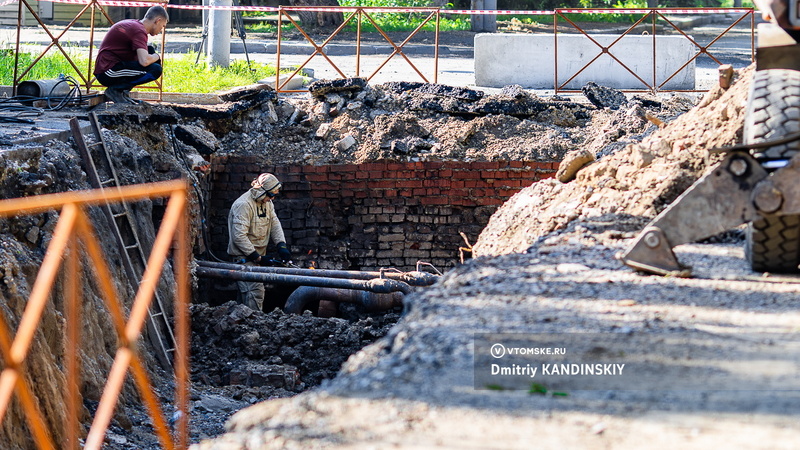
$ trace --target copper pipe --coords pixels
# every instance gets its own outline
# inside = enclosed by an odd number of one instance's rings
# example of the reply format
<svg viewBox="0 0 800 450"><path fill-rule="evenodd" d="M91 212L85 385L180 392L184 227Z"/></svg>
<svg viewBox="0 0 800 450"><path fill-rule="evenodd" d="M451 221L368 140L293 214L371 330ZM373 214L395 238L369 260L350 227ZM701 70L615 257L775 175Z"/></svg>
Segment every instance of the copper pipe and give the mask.
<svg viewBox="0 0 800 450"><path fill-rule="evenodd" d="M64 253L74 228L76 219L79 213L77 206L72 202L63 207L61 215L54 231L53 236L38 273L27 304L17 330L16 336L12 344L10 356L13 362L19 365L25 359L45 306L61 265L61 257Z"/></svg>
<svg viewBox="0 0 800 450"><path fill-rule="evenodd" d="M131 349L126 347L123 347L118 349L99 403L95 416L88 434L86 440L84 448L91 450L99 450L102 446L106 430L111 420L123 384L133 355Z"/></svg>
<svg viewBox="0 0 800 450"><path fill-rule="evenodd" d="M66 441L63 448L69 449L79 449L78 435L79 399L80 374L79 365L79 349L81 322L81 301L78 286L78 280L82 279L80 266L78 262L79 249L77 237L73 233L70 237L69 250L69 255L65 269L65 309L66 334L64 350L64 361L66 376L66 390L65 401L66 405L65 436Z"/></svg>
<svg viewBox="0 0 800 450"><path fill-rule="evenodd" d="M149 198L162 197L170 195L177 190L185 190L185 180L172 180L170 181L123 186L117 188L100 190L73 191L51 194L46 194L22 198L5 200L0 202L0 217L39 213L59 209L66 204L81 203L93 206L103 202L134 201Z"/></svg>
<svg viewBox="0 0 800 450"><path fill-rule="evenodd" d="M135 349L131 348L132 357L130 367L134 380L138 386L146 407L153 422L153 426L164 449L174 449L174 444L165 420L157 397L154 392L146 370L138 354Z"/></svg>
<svg viewBox="0 0 800 450"><path fill-rule="evenodd" d="M189 394L189 386L190 320L189 305L191 300L190 295L189 253L191 246L188 230L188 212L185 207L178 225L176 265L177 298L175 302L176 334L175 370L176 376L176 405L181 414L176 425L178 434L178 448L188 448ZM185 191L181 194L186 195Z"/></svg>
<svg viewBox="0 0 800 450"><path fill-rule="evenodd" d="M16 389L21 403L25 412L26 418L33 432L35 441L40 449L50 450L55 448L53 441L45 425L41 412L36 404L34 396L26 382L22 377L18 377L16 385Z"/></svg>

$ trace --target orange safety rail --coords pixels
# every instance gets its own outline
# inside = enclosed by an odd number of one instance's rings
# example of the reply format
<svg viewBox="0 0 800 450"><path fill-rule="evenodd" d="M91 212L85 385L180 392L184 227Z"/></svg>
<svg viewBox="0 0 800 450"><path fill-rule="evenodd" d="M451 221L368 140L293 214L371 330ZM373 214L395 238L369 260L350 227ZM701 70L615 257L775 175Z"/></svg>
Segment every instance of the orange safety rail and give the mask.
<svg viewBox="0 0 800 450"><path fill-rule="evenodd" d="M365 17L369 21L393 49L392 53L386 58L372 74L367 77L367 81L371 80L394 56L399 55L411 66L424 82L431 82L409 58L402 49L426 24L435 18L434 71L432 79L434 83L438 81L439 29L439 15L440 9L412 7L405 8L377 7L364 8L360 7L278 7L278 23L276 59L276 91L286 93L303 91L283 88L317 55L322 56L343 79L349 77L323 52L324 48L348 23L355 21L357 29L356 37L355 72L354 77L361 77L361 26ZM285 80L281 83L281 52L282 26L284 17L309 41L314 48L314 52L288 76ZM348 14L342 23L321 44L317 44L299 24L288 13L301 11L339 12ZM369 12L376 13L409 12L414 13L424 13L429 14L398 46L371 16Z"/></svg>
<svg viewBox="0 0 800 450"><path fill-rule="evenodd" d="M134 2L106 0L51 0L56 2L84 4L84 6L66 26L56 35L48 27L27 0L19 0L18 11L16 47L13 82L13 89L15 96L17 86L31 70L53 47L57 47L75 71L88 94L93 87L105 87L95 82L92 69L94 61L93 57L95 25L97 11L101 12L109 23L115 23L102 6L148 6L159 5L167 7L168 0L138 0ZM23 70L19 71L19 58L21 42L21 35L23 6L32 14L38 24L51 40L50 44ZM81 70L61 45L60 41L88 10L90 14L90 29L88 67L85 73ZM157 89L161 101L163 89L161 79L154 81L155 86L147 85L136 86L140 89ZM166 40L166 30L161 35L161 48L164 48Z"/></svg>
<svg viewBox="0 0 800 450"><path fill-rule="evenodd" d="M751 61L755 60L754 39L755 32L754 10L750 8L718 8L674 9L614 8L616 9L558 9L554 10L555 66L554 83L556 92L572 92L564 88L573 80L602 56L607 55L644 85L645 89L655 92L661 91L666 84L700 56L704 54L708 56L718 64L722 64L708 49L744 19L750 16ZM564 82L559 84L558 57L558 21L560 17L600 49L599 53ZM661 82L657 81L656 25L659 18L666 22L669 26L691 42L699 50L678 69ZM648 19L651 18L652 52L653 72L651 81L646 81L624 63L613 53L611 48L636 27ZM722 13L731 12L743 14L705 46L700 44L665 16L665 14L685 14L694 12L701 13ZM579 14L582 13L605 14L628 14L633 15L642 14L642 16L631 25L609 45L602 45L585 30L569 18L566 14ZM687 92L697 92L697 90L687 90Z"/></svg>
<svg viewBox="0 0 800 450"><path fill-rule="evenodd" d="M118 348L92 424L87 436L84 448L97 449L102 447L106 430L112 418L119 394L129 370L142 397L163 448L186 448L188 444L188 362L189 340L188 314L189 294L189 247L186 215L188 188L184 180L126 186L114 189L69 192L0 201L0 217L34 214L60 208L60 216L13 340L7 317L0 309L0 348L5 366L0 376L0 423L3 419L16 391L37 446L43 449L79 449L80 381L79 357L81 295L79 288L82 271L78 261L81 243L94 273L118 335ZM86 210L88 206L169 196L167 207L127 320L119 297L114 287L112 275ZM67 414L64 433L66 442L54 443L26 377L25 360L65 255L65 339L66 361L65 366ZM168 254L173 247L176 282L175 316L176 332L175 375L176 379L175 401L177 409L182 413L176 425L177 443L173 439L137 348L148 309Z"/></svg>

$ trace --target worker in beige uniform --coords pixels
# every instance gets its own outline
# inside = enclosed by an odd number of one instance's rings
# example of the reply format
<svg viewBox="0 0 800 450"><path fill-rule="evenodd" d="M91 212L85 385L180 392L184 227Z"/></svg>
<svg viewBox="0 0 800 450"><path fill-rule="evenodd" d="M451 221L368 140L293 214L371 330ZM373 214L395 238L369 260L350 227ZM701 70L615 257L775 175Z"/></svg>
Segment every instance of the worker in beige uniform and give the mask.
<svg viewBox="0 0 800 450"><path fill-rule="evenodd" d="M253 266L267 263L266 250L270 240L276 244L278 255L285 262L290 261L292 255L288 248L281 224L276 214L272 199L278 195L282 185L273 174L262 173L251 184L251 188L237 199L231 207L228 219L229 241L227 252L235 262ZM252 309L262 310L265 293L264 283L258 282L237 281L241 302Z"/></svg>

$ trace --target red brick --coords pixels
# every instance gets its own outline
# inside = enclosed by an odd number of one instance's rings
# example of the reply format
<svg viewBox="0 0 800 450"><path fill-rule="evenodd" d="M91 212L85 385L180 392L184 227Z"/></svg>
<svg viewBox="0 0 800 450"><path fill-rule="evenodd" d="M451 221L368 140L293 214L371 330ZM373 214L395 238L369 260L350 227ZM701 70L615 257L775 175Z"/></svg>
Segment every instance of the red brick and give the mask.
<svg viewBox="0 0 800 450"><path fill-rule="evenodd" d="M477 204L483 206L497 205L501 205L504 203L503 200L495 197L480 197L475 199Z"/></svg>
<svg viewBox="0 0 800 450"><path fill-rule="evenodd" d="M350 164L342 164L338 165L331 165L328 170L331 172L355 172L358 170L358 166Z"/></svg>
<svg viewBox="0 0 800 450"><path fill-rule="evenodd" d="M399 180L397 183L397 187L400 188L416 188L423 187L423 181L419 179L408 179L406 180Z"/></svg>
<svg viewBox="0 0 800 450"><path fill-rule="evenodd" d="M420 203L423 205L444 205L448 203L448 198L441 196L424 196L420 198Z"/></svg>
<svg viewBox="0 0 800 450"><path fill-rule="evenodd" d="M457 179L480 179L482 174L478 171L474 171L470 170L471 171L460 171L456 172L454 178Z"/></svg>

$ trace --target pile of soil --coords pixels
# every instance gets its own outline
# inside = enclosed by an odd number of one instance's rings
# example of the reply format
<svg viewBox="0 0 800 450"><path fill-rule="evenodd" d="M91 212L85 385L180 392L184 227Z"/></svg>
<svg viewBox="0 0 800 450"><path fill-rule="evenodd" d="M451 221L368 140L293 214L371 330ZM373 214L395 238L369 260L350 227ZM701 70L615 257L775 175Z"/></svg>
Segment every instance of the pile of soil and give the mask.
<svg viewBox="0 0 800 450"><path fill-rule="evenodd" d="M732 448L776 448L800 438L792 422L798 412L797 390L786 390L794 375L781 367L796 367L798 278L780 278L752 273L744 260L741 244L693 244L677 249L678 257L696 268L695 278L644 276L621 265L613 256L641 226L714 163L707 149L732 144L740 139L751 68L738 74L730 90L715 89L692 111L666 124L641 141L592 155L597 161L584 167L573 181L544 180L517 194L494 215L475 248L480 257L446 274L436 285L407 299L407 313L386 337L352 356L335 379L318 389L290 398L261 403L238 413L226 426L228 433L196 448L217 449L276 448L433 447L530 448L532 442L543 448L707 448L721 445ZM630 343L623 356L644 361L661 358L666 371L656 373L654 385L642 381L619 389L556 388L527 382L524 390L500 385L475 386L477 334L490 333L485 340L502 339L502 333L529 334L529 346L537 346L536 333L558 340L578 362L585 352L614 352L595 343L594 332ZM676 359L647 345L634 345L640 339L669 344ZM784 361L762 363L765 354L774 352ZM694 388L675 387L689 381ZM703 346L704 357L695 351Z"/></svg>
<svg viewBox="0 0 800 450"><path fill-rule="evenodd" d="M644 95L636 96L622 108L616 104L590 103L583 95L572 100L561 97L542 98L517 86L508 86L499 93L490 95L476 90L423 83L393 82L370 87L361 79L312 82L310 96L281 99L276 106L266 105L249 111L220 137L220 153L263 155L270 164L302 164L321 165L382 160L407 161L494 161L499 160L560 161L568 151L580 147L601 155L640 140L657 127L645 119L645 113L667 122L694 106L693 99L687 95L675 94L660 98Z"/></svg>
<svg viewBox="0 0 800 450"><path fill-rule="evenodd" d="M670 121L638 143L631 143L606 155L595 153L597 160L581 169L575 180L565 184L555 180L543 180L521 191L504 204L492 217L473 248L476 257L524 252L534 244L553 246L563 242L558 236L558 230L574 229L582 221L603 222L604 216L626 231L639 230L648 221L654 217L703 174L708 167L722 157L711 153L708 149L729 146L741 141L746 102L752 75L752 67L737 72L732 88L725 90L718 86L708 92L698 105L688 113ZM613 232L608 236L615 239L630 237ZM541 242L546 235L549 240Z"/></svg>
<svg viewBox="0 0 800 450"><path fill-rule="evenodd" d="M311 87L311 95L275 99L269 92L242 97L216 108L114 106L99 117L113 158L121 164L119 172L124 183L153 182L185 175L192 181L191 200L192 235L197 245L202 236L203 172L196 169L210 153L260 154L271 164L318 164L351 163L386 159L400 161L449 160L521 160L560 161L570 151L579 147L592 153L598 161L611 161L659 129L646 116L670 122L694 105L691 98L680 94L663 97L638 96L622 102L606 100L615 96L589 95L595 102L582 98L540 98L513 85L494 95L468 89L420 83L389 83L373 87L352 79L335 82L322 82ZM233 303L215 307L195 305L193 309L192 388L192 441L221 434L221 424L231 413L260 400L293 395L333 377L350 354L385 335L397 316L393 313L379 317L356 316L350 320L285 315L279 312L255 313ZM4 278L0 293L12 322L17 322L24 306L24 299L52 234L56 214L46 213L31 219L0 221ZM88 188L76 151L65 143L54 141L29 151L27 159L3 159L0 178L10 197ZM127 386L108 436L109 448L157 448L151 423L140 408L135 388ZM96 408L103 379L115 352L114 333L102 306L95 307L85 329L103 331L96 346L86 349L92 360L90 389L84 401L89 416ZM161 204L146 201L136 219L146 241L152 240ZM148 360L166 414L173 415L170 378ZM40 365L57 369L59 359L44 348L62 348L58 337L51 345L35 347L30 356ZM60 337L59 306L52 305L44 318ZM55 403L44 412L53 422L59 422L65 408ZM100 227L101 239L113 256L111 230ZM120 292L131 294L120 268L115 267ZM500 241L511 242L528 241L527 234L519 238L503 235ZM38 388L44 393L63 391L61 384ZM648 148L638 153L660 156L661 147ZM25 422L19 410L5 424ZM586 177L592 170L584 169L578 177ZM736 117L735 107L727 117ZM97 289L87 285L86 293ZM678 162L678 170L688 163Z"/></svg>

